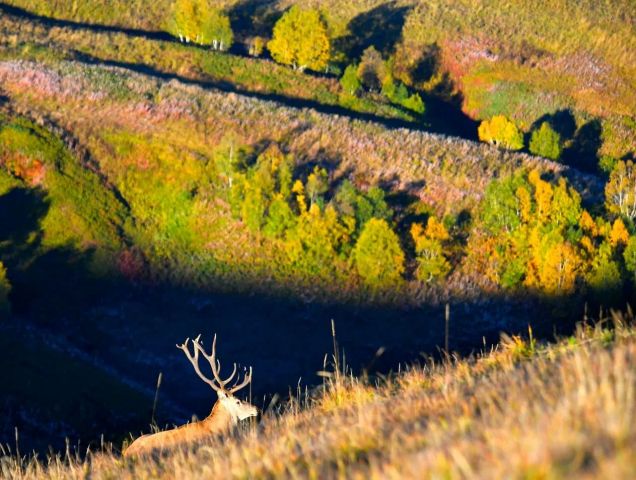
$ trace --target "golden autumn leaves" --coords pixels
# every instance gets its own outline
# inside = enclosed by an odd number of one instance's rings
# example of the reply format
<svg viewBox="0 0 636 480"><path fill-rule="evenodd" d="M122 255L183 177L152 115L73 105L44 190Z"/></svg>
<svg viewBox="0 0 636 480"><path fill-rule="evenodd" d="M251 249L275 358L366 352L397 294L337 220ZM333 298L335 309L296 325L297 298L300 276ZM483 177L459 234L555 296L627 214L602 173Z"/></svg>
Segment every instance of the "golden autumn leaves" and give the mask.
<svg viewBox="0 0 636 480"><path fill-rule="evenodd" d="M488 191L482 210L482 217L485 233L480 245L472 245L473 254L487 255L487 276L496 283L509 288L521 286L551 295L571 294L581 282L595 291L619 286L624 268L622 255L631 237L622 219L617 217L612 223L601 217L594 219L588 211L582 208L579 194L562 178L554 185L543 179L535 169L526 176L518 176L495 183Z"/></svg>

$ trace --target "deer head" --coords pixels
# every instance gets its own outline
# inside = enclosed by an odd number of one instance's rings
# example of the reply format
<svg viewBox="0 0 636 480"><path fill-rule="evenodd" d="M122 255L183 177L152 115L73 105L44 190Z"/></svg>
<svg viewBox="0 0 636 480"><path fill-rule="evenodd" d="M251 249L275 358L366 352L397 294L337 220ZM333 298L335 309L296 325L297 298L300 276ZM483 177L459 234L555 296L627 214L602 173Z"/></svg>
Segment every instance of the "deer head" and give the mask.
<svg viewBox="0 0 636 480"><path fill-rule="evenodd" d="M224 409L230 418L231 424L235 425L240 421L258 415L258 409L250 403L242 401L233 395L246 386L249 385L252 379L252 368L250 367L249 372L245 374L243 381L239 382L239 377L237 376L233 384L229 387L228 386L234 379L238 371L236 363L233 364L233 370L231 375L227 379L223 380L220 375L221 366L219 361L216 358L216 334L214 337L210 354L206 353L200 340L201 334L194 339L192 353L190 352L189 343L190 339L188 337L182 345L176 346L183 351L193 367L198 376L214 390L218 396L218 401L212 412L218 408ZM203 356L210 365L213 378L211 379L205 376L201 371L199 364L199 353Z"/></svg>

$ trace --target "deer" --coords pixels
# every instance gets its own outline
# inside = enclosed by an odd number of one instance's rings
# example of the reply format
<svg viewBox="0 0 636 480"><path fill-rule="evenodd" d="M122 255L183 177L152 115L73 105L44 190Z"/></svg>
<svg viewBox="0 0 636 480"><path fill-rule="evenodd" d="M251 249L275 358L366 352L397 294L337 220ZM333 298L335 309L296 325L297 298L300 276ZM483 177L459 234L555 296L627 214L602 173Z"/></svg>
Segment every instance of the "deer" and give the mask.
<svg viewBox="0 0 636 480"><path fill-rule="evenodd" d="M218 397L209 415L205 419L186 424L172 429L150 434L145 434L133 441L123 453L124 457L133 457L145 455L189 444L199 443L214 436L229 432L237 426L239 422L258 415L258 409L254 405L236 398L234 394L252 382L252 367L244 376L243 381L239 382L238 376L233 385L229 387L237 372L237 366L235 362L232 373L227 379L222 380L220 374L221 366L216 357L216 334L214 338L210 355L206 353L199 335L193 341L193 348L191 354L188 337L182 345L175 345L183 351L199 377L215 391ZM199 362L200 353L210 365L213 378L208 378L202 373Z"/></svg>

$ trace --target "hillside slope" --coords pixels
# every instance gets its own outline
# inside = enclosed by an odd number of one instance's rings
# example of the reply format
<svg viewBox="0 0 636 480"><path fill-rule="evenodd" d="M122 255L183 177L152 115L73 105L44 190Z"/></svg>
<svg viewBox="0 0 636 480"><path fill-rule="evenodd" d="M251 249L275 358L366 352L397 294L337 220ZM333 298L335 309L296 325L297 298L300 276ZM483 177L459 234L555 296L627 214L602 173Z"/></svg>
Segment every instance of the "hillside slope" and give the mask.
<svg viewBox="0 0 636 480"><path fill-rule="evenodd" d="M325 386L308 397L300 394L277 413L270 412L258 423L232 438L217 439L191 450L172 452L156 459L122 460L114 453L95 453L84 459L54 460L47 465L34 460L21 465L7 458L3 464L7 476L28 479L93 477L97 478L335 478L343 476L357 478L630 478L635 467L636 423L636 337L623 316L615 315L615 329L581 326L576 335L552 345L538 345L533 339L507 338L496 349L476 359L415 366L377 384L332 373Z"/></svg>
<svg viewBox="0 0 636 480"><path fill-rule="evenodd" d="M227 202L214 184L216 158L228 144L249 148L257 154L276 144L295 159L295 170L306 176L316 164L327 169L334 185L350 177L358 185L380 186L439 215L472 214L491 179L511 174L521 167L568 177L585 198L597 200L602 189L598 179L541 158L503 150L484 144L409 129L393 129L382 124L317 113L313 110L292 108L250 97L163 80L118 68L94 66L69 61L50 65L20 61L0 62L0 83L16 113L54 125L71 134L90 154L92 164L127 203L133 228L128 231L129 240L157 270L169 271L172 278L209 285L224 284L223 278L264 290L294 284L307 295L344 297L343 283L333 283L331 271L324 282L298 276L298 272L277 271L272 266L287 264L286 253L246 231L244 224L233 219ZM236 245L250 246L237 251Z"/></svg>
<svg viewBox="0 0 636 480"><path fill-rule="evenodd" d="M636 86L633 81L636 70L636 32L634 28L635 8L630 0L597 2L541 1L480 1L363 0L348 2L333 0L312 0L302 5L318 8L327 22L334 45L335 63L355 62L366 47L374 44L386 57L393 56L396 75L409 85L434 94L453 94L470 117L481 119L497 114L504 114L513 118L527 130L541 118L550 117L556 112L564 112L569 116L565 130L573 120L578 128L597 117L602 123L593 129L601 145L600 154L621 157L632 152L635 134L631 118L636 110ZM46 16L73 21L79 24L101 24L150 32L166 31L172 0L115 2L96 1L80 5L70 0L58 0L52 4L27 0L10 0L9 4ZM270 36L273 23L295 0L273 1L265 0L247 1L226 0L215 3L227 10L241 42L254 35Z"/></svg>

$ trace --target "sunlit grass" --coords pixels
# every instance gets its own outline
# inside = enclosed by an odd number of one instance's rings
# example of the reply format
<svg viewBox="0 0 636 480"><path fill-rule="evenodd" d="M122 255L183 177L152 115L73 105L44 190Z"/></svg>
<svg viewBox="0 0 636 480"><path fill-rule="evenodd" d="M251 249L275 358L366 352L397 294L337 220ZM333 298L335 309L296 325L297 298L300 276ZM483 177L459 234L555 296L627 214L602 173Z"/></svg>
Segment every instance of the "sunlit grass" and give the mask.
<svg viewBox="0 0 636 480"><path fill-rule="evenodd" d="M90 453L87 457L54 457L38 460L6 456L1 463L5 477L31 479L56 478L264 478L332 478L340 476L362 478L629 478L636 464L634 447L636 438L636 335L629 316L614 315L614 321L581 326L573 336L552 344L539 344L530 336L514 338L473 359L450 357L444 361L424 361L380 382L334 373L327 375L325 386L309 396L301 395L235 436L215 439L196 448L167 453L159 457L125 461L112 451Z"/></svg>

